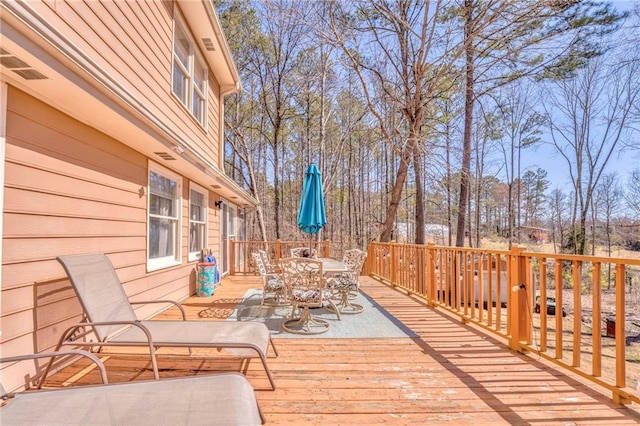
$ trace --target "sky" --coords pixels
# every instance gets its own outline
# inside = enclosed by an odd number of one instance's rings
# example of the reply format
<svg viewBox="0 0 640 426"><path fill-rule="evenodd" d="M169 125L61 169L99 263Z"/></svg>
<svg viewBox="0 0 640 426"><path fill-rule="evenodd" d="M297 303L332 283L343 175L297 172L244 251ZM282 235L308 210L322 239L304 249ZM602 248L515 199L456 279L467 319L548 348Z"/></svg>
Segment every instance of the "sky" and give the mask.
<svg viewBox="0 0 640 426"><path fill-rule="evenodd" d="M539 167L547 171L547 178L551 182L550 189L560 188L565 191L571 191L571 181L566 160L560 155L559 155L554 147L547 143L542 145L535 151L530 150L523 153L522 158L522 171L531 170L535 170ZM606 168L606 173L617 172L621 184L624 185L628 179L632 170L640 168L640 136L637 131L630 141L634 149L618 150L610 160ZM640 0L619 0L611 2L617 10L624 11L630 10L634 4L640 3ZM547 134L546 139L548 142L550 139Z"/></svg>

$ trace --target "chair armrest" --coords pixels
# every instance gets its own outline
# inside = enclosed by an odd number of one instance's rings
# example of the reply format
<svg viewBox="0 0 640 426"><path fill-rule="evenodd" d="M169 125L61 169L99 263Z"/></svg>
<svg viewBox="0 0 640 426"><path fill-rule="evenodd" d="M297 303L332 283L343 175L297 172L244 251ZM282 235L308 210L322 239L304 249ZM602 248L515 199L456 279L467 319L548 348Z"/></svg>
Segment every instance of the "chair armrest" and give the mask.
<svg viewBox="0 0 640 426"><path fill-rule="evenodd" d="M13 362L38 359L43 358L51 358L52 360L60 356L79 356L87 358L93 362L99 369L103 385L108 383L106 368L100 359L95 355L87 351L81 350L73 349L71 350L55 351L6 357L0 358L0 363ZM12 396L12 394L3 394L1 398L5 399ZM40 383L43 383L46 378L46 375L42 375L44 376L40 379ZM45 373L48 373L48 369Z"/></svg>
<svg viewBox="0 0 640 426"><path fill-rule="evenodd" d="M169 304L173 305L178 308L181 312L183 322L184 321L186 321L186 313L184 309L179 302L178 302L171 300L151 300L149 301L142 301L130 302L130 304L135 305L149 304L160 303Z"/></svg>
<svg viewBox="0 0 640 426"><path fill-rule="evenodd" d="M97 326L118 325L126 326L128 325L139 328L145 334L148 343L150 347L153 346L153 338L148 328L141 323L139 319L135 321L115 321L93 322L84 322L73 325L67 328L62 334L57 347L58 348L66 344L68 345L87 346L103 346L107 345L118 346L115 344L111 344L106 341L104 341L77 343L77 339L85 336L93 332L93 330L83 332L78 335L75 335L76 331L81 328L85 329L89 327L93 328Z"/></svg>

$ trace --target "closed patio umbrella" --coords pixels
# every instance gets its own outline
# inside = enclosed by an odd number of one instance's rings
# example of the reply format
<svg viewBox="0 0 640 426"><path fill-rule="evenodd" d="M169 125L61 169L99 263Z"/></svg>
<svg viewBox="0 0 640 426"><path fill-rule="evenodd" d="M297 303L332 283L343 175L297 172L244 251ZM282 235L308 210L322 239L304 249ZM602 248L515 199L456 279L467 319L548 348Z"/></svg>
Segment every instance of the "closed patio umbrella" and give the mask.
<svg viewBox="0 0 640 426"><path fill-rule="evenodd" d="M306 170L298 213L297 222L299 229L312 235L317 234L326 223L326 218L321 176L316 164L311 163Z"/></svg>

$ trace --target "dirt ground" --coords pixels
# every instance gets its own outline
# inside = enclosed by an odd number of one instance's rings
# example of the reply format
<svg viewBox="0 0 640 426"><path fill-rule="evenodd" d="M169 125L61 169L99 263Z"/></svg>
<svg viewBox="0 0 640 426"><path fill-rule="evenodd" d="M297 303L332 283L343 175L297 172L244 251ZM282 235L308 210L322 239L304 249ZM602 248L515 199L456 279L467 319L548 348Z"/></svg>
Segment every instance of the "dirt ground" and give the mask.
<svg viewBox="0 0 640 426"><path fill-rule="evenodd" d="M640 393L640 316L637 295L627 293L625 338L626 370L626 387L637 389ZM602 376L614 383L616 375L615 366L616 341L614 336L608 335L606 319L615 317L615 292L611 291L603 291L602 298L602 311L601 316L603 320L601 326L602 368ZM581 366L584 371L590 372L592 367L593 337L592 294L582 294L581 334ZM563 318L563 360L571 362L573 354L571 350L573 339L574 322L573 301L573 290L564 289L563 294L563 305L568 315ZM548 349L555 352L555 316L548 316L547 333L548 331ZM539 326L539 315L534 313L534 325Z"/></svg>
<svg viewBox="0 0 640 426"><path fill-rule="evenodd" d="M628 388L635 388L640 394L640 283L635 277L631 286L625 287L625 322L626 384ZM615 384L615 338L607 335L607 326L606 319L615 317L615 288L601 290L601 313L602 377ZM582 310L580 319L581 327L581 347L580 366L583 371L592 372L593 334L592 295L589 290L584 290L581 295ZM564 288L562 304L567 314L563 319L563 360L571 364L573 355L571 350L573 342L574 316L573 308L574 304L574 290ZM547 327L547 353L550 355L556 352L555 344L555 316L548 316ZM640 252L617 249L611 253L611 257L631 259L640 259ZM534 344L539 346L541 337L540 322L540 315L533 313L534 333ZM539 245L527 245L527 250L542 253L554 253L553 245L549 244ZM499 249L506 249L505 241L487 241L482 248ZM595 255L602 256L608 255L600 249ZM554 289L548 289L549 296L553 296Z"/></svg>

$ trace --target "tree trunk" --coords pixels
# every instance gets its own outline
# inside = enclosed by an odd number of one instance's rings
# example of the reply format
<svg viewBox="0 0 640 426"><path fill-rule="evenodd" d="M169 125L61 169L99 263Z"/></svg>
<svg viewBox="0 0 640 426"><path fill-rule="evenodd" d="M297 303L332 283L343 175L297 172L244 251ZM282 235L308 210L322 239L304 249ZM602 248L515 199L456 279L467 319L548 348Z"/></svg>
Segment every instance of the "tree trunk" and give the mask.
<svg viewBox="0 0 640 426"><path fill-rule="evenodd" d="M415 221L416 231L415 244L425 244L426 240L425 236L424 221L424 192L422 180L423 176L422 167L422 156L417 145L414 148L414 167L415 175L416 197L416 204Z"/></svg>
<svg viewBox="0 0 640 426"><path fill-rule="evenodd" d="M463 247L467 220L467 207L469 199L470 185L471 145L473 119L474 91L474 58L472 42L471 38L472 34L472 25L473 21L472 14L473 5L471 0L465 0L465 39L466 61L465 73L466 77L464 124L462 159L460 182L460 190L458 204L458 211L456 235L456 247Z"/></svg>
<svg viewBox="0 0 640 426"><path fill-rule="evenodd" d="M396 175L395 182L392 188L391 195L388 205L382 231L380 237L380 242L388 242L391 240L391 236L399 205L401 199L402 191L408 173L408 169L416 140L410 137L403 151L400 163Z"/></svg>

